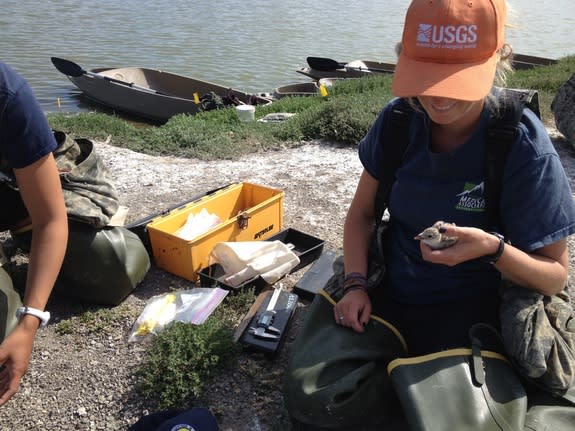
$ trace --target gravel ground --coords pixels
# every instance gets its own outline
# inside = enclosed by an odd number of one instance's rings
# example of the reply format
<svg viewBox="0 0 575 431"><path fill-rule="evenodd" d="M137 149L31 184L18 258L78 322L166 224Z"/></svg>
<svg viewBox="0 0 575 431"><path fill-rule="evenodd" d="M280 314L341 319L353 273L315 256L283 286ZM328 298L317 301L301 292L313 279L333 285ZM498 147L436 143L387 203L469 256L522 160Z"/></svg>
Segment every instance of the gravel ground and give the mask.
<svg viewBox="0 0 575 431"><path fill-rule="evenodd" d="M54 331L59 321L66 319L78 320L86 311L86 307L53 295L48 307L53 313L52 323L38 334L29 370L16 396L3 408L0 417L0 430L124 430L150 409L149 403L134 392L133 370L141 362L145 346L126 342L132 325L148 299L171 288L192 288L191 283L152 266L143 282L121 305L111 310L119 317L103 331L59 335ZM325 240L325 249L341 248L342 223L361 169L355 149L314 142L303 142L299 147L252 155L236 161L221 161L209 162L168 157L151 157L102 143L97 143L97 148L113 172L123 205L129 207L128 223L169 207L201 193L232 182L250 182L285 190L284 227L292 227ZM218 376L208 389L205 405L214 412L223 431L290 430L280 393L282 374L288 353L308 303L300 301L284 345L276 358L270 359L258 354L243 352L237 367ZM574 150L556 131L550 130L574 189L575 175ZM289 290L304 273L304 269L284 279L284 287Z"/></svg>

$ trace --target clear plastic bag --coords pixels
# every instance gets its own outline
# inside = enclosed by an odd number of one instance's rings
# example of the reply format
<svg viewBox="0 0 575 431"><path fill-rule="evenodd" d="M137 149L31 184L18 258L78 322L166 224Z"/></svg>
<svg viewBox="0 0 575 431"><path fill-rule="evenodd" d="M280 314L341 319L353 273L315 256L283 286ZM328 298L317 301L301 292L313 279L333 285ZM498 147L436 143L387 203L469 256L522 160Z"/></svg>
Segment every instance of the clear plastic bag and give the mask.
<svg viewBox="0 0 575 431"><path fill-rule="evenodd" d="M195 324L202 324L222 301L229 291L219 288L194 288L194 289L172 292L153 297L149 300L144 309L134 324L128 342L138 342L157 334L163 330L169 323L176 322L181 322Z"/></svg>
<svg viewBox="0 0 575 431"><path fill-rule="evenodd" d="M209 213L204 207L199 213L195 214L193 213L189 214L185 224L174 233L177 236L185 240L190 241L203 234L221 223L220 218L215 214Z"/></svg>

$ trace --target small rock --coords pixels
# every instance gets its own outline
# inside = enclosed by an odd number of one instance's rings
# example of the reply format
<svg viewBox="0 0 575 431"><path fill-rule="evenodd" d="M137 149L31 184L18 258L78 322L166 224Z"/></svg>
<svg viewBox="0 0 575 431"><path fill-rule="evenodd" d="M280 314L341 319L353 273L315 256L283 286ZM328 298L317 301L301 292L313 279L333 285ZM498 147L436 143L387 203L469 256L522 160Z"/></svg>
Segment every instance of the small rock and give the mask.
<svg viewBox="0 0 575 431"><path fill-rule="evenodd" d="M573 74L570 79L561 86L552 102L551 107L555 120L557 128L565 137L569 141L571 145L575 146L575 74Z"/></svg>

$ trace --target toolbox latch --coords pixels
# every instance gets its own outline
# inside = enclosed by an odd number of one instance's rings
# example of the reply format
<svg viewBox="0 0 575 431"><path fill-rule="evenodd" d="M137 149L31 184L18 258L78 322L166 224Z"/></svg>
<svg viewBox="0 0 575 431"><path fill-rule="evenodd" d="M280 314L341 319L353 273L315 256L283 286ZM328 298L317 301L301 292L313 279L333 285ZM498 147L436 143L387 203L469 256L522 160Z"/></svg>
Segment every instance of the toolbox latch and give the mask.
<svg viewBox="0 0 575 431"><path fill-rule="evenodd" d="M237 216L237 220L239 228L242 230L244 230L248 228L249 219L252 217L245 211L240 211Z"/></svg>

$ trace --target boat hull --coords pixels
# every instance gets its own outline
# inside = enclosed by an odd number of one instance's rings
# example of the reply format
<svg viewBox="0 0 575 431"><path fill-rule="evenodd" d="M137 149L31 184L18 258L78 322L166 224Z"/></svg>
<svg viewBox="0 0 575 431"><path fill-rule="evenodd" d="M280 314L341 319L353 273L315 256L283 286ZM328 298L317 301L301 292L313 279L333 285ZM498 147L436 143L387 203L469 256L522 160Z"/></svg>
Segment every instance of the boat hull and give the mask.
<svg viewBox="0 0 575 431"><path fill-rule="evenodd" d="M369 76L375 73L393 74L395 70L395 64L391 63L383 63L372 61L367 61L355 60L340 67L329 70L320 70L309 66L300 68L295 71L316 80L327 78L355 78ZM537 66L545 66L557 63L558 60L521 54L514 54L512 58L512 65L514 69L519 70L530 69Z"/></svg>
<svg viewBox="0 0 575 431"><path fill-rule="evenodd" d="M295 83L282 86L275 88L273 92L274 99L280 99L284 97L303 96L317 96L319 93L319 85L315 81L313 82Z"/></svg>
<svg viewBox="0 0 575 431"><path fill-rule="evenodd" d="M242 92L216 84L158 70L130 67L128 68L106 68L92 69L89 73L76 77L68 76L72 83L82 91L89 99L113 109L142 118L156 122L164 122L173 116L179 114L186 114L193 115L202 110L201 100L213 93L232 104L264 104L271 103L270 99Z"/></svg>
<svg viewBox="0 0 575 431"><path fill-rule="evenodd" d="M392 74L395 69L395 65L391 63L384 63L372 61L356 61L358 60L346 64L344 67L337 68L330 70L322 70L311 67L302 67L296 70L297 72L316 80L327 78L357 78L371 75L375 73Z"/></svg>

